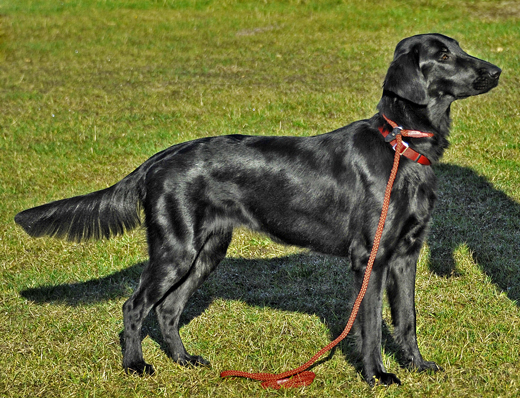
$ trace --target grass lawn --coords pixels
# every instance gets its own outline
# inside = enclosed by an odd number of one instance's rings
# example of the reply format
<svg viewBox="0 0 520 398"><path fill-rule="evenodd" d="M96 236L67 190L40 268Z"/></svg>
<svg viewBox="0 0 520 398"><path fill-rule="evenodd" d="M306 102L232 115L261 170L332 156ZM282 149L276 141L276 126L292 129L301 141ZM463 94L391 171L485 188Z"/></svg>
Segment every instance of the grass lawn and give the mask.
<svg viewBox="0 0 520 398"><path fill-rule="evenodd" d="M467 0L463 1L254 0L6 0L0 1L0 331L0 397L247 397L251 396L360 397L514 397L520 389L520 106L520 6L517 2ZM310 387L291 390L263 390L258 382L218 378L222 369L280 372L300 365L340 333L350 313L350 276L346 262L274 243L265 237L238 229L225 261L193 297L183 316L181 333L189 351L212 361L212 368L183 369L168 359L153 315L146 319L143 344L145 358L157 368L155 377L127 376L121 368L122 305L137 284L140 271L148 258L142 229L109 241L78 244L29 237L12 222L16 212L44 202L104 188L118 181L154 153L176 143L199 137L237 133L260 135L315 135L375 114L383 79L398 40L424 32L440 32L457 39L468 53L499 65L504 70L498 87L488 94L453 104L452 145L435 169L439 177L439 197L429 238L420 258L417 285L418 339L424 357L443 366L445 372L418 374L398 367L388 307L384 307L385 331L384 359L389 370L396 373L404 385L370 389L359 375L351 339L313 368L318 377Z"/></svg>

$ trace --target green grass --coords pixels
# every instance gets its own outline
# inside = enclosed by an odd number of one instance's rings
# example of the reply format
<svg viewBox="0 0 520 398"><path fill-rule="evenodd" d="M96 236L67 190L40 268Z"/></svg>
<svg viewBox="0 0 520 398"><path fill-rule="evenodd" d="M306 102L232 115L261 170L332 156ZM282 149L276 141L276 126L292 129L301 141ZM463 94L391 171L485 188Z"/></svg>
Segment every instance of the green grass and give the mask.
<svg viewBox="0 0 520 398"><path fill-rule="evenodd" d="M515 396L520 386L520 308L520 146L518 136L520 109L520 7L513 1L283 1L63 0L5 0L0 3L0 321L0 397L96 397L204 396L413 397ZM439 177L439 196L430 235L419 262L417 286L418 337L423 355L444 367L444 373L419 374L401 369L396 359L388 309L385 305L385 364L401 378L404 386L369 389L358 373L351 339L313 369L318 377L309 388L283 391L264 391L258 383L246 380L220 380L219 371L230 369L276 372L299 366L341 332L348 316L351 293L349 268L343 261L279 245L246 231L237 231L225 261L191 300L183 317L182 335L189 351L211 360L213 368L184 369L168 360L153 316L146 321L143 347L146 359L157 367L155 377L126 376L121 368L121 305L134 289L147 256L143 230L113 240L78 245L49 239L31 239L13 224L13 215L22 209L52 200L103 188L119 180L155 152L176 143L203 136L236 133L264 135L310 135L325 132L373 114L381 93L381 85L396 43L403 37L432 30L455 37L468 52L503 67L502 83L489 94L456 103L452 108L452 145L436 170Z"/></svg>

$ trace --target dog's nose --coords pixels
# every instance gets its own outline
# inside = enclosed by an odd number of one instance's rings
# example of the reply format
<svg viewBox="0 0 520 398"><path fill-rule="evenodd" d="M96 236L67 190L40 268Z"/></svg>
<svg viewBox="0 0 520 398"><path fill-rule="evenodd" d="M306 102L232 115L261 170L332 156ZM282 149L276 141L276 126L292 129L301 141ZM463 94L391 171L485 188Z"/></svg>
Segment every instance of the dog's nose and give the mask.
<svg viewBox="0 0 520 398"><path fill-rule="evenodd" d="M496 67L495 67L488 72L490 76L494 79L498 79L502 71L500 68Z"/></svg>

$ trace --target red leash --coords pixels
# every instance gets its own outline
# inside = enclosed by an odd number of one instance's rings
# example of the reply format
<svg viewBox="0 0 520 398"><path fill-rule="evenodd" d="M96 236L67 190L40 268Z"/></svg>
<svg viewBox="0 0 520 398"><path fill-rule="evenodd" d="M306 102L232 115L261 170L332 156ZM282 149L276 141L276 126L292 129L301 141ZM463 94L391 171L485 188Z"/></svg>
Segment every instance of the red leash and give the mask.
<svg viewBox="0 0 520 398"><path fill-rule="evenodd" d="M393 165L385 192L382 210L375 236L372 249L365 272L361 288L355 301L349 318L346 326L340 336L316 353L309 361L297 368L280 374L262 373L253 373L231 370L223 371L220 375L222 378L234 376L235 377L242 377L262 381L262 387L266 388L270 387L275 389L307 386L311 384L315 377L314 373L306 370L317 361L318 358L341 342L349 333L353 325L362 301L367 290L372 269L377 253L382 235L390 203L390 195L397 173L400 157L406 150L409 147L403 143L401 135L417 137L431 137L433 134L409 130L404 130L388 119L383 115L385 119L393 128L392 133L392 137L395 141L395 145L392 143L395 153ZM381 133L386 137L389 133L384 134L383 129L381 129Z"/></svg>

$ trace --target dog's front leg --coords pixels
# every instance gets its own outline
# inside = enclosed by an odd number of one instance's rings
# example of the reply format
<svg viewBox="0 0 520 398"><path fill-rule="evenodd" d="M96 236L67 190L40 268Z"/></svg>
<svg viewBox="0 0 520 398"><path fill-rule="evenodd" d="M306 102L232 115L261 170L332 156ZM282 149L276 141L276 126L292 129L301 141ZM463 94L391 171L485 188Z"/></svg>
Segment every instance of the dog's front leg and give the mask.
<svg viewBox="0 0 520 398"><path fill-rule="evenodd" d="M405 256L401 256L391 261L387 278L387 292L391 310L394 329L394 337L396 341L400 346L402 351L402 361L404 366L420 371L431 370L436 371L441 369L435 362L425 361L420 352L418 347L416 331L415 290L416 264L419 253L419 249L414 253Z"/></svg>
<svg viewBox="0 0 520 398"><path fill-rule="evenodd" d="M386 372L383 362L381 350L382 334L382 304L384 284L386 270L380 267L377 262L374 265L367 290L355 322L355 329L360 350L363 367L362 374L370 386L378 385L402 384L395 374ZM365 256L361 256L359 259L352 258L353 264L355 287L355 294L357 295L361 286L366 266L361 264L366 263Z"/></svg>

